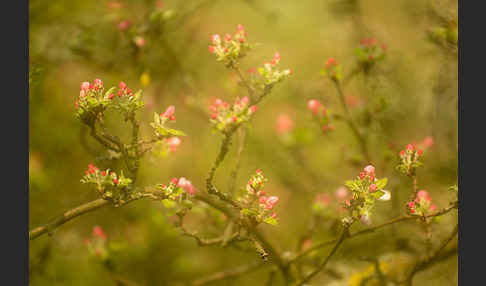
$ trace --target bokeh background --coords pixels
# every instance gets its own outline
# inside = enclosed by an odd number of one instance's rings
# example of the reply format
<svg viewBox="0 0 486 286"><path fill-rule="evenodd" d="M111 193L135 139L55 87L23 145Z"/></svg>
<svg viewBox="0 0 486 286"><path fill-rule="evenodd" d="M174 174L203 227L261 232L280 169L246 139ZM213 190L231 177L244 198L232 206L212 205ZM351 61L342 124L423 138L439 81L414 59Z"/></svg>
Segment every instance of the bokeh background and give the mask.
<svg viewBox="0 0 486 286"><path fill-rule="evenodd" d="M177 122L173 125L187 134L177 152L166 157L148 156L143 160L137 185L143 186L169 182L170 178L184 176L192 181L198 191L204 191L204 181L220 146L221 136L211 131L208 114L209 102L217 97L230 101L246 92L238 83L236 75L217 62L207 48L212 33L233 33L239 23L245 25L249 42L260 43L241 64L244 71L270 60L276 51L281 52L281 68L292 68L293 76L275 87L273 93L262 101L248 131L236 186L242 187L257 168L262 168L268 179L267 192L280 196L278 226L260 226L266 236L280 250L294 251L299 237L309 228L313 200L318 193L333 194L347 180L354 178L363 166L356 163L360 148L348 126L336 120L335 131L323 134L312 119L306 102L314 97L336 112L341 112L336 92L331 82L320 74L327 57L335 57L347 74L356 64L355 50L363 37L373 37L387 46L386 58L377 65L368 77L357 76L343 89L351 104L351 112L366 131L378 177L388 177L393 201L377 205L372 219L374 225L404 213L411 186L410 181L395 170L398 152L408 143L420 143L430 135L434 144L425 150L425 166L418 170L420 188L427 190L440 209L455 197L447 188L457 183L457 11L457 1L367 0L248 1L243 0L139 1L31 0L30 5L29 30L29 140L29 208L30 228L43 224L65 210L97 198L96 191L79 182L90 162L107 168L102 147L89 137L87 129L73 116L81 82L101 78L108 88L123 80L134 90L142 89L146 107L140 115L143 136L150 136L152 112L162 112L169 105L176 105ZM30 285L176 285L258 260L258 253L243 243L239 248L201 247L190 237L181 236L159 202L139 201L118 209L107 207L80 217L59 228L52 237L44 236L30 242ZM375 257L397 271L406 269L399 263L424 254L427 247L425 231L418 223L407 222L346 242L329 264L334 274L317 276L312 285L380 285L362 281L373 264L361 258ZM415 280L416 285L457 285L457 257L453 256L418 274ZM111 270L90 254L83 242L96 224L104 229L112 246ZM301 134L298 144L289 148L276 133L277 117L287 113ZM217 282L211 285L264 285L271 268L263 266L255 271L236 278ZM455 211L431 225L431 247L435 248L458 221ZM312 241L316 242L337 237L334 215L318 224ZM221 233L223 228L210 227L201 212L192 216L190 227L204 236L213 237ZM216 174L216 184L225 187L234 161L238 137L234 137L233 148ZM438 31L455 28L455 38L440 39ZM112 125L115 134L124 135L130 130L127 124ZM315 258L323 257L330 249L326 247L315 254ZM134 38L144 37L144 46L138 46ZM122 21L130 21L127 30L120 26ZM370 106L379 107L379 112L369 112Z"/></svg>

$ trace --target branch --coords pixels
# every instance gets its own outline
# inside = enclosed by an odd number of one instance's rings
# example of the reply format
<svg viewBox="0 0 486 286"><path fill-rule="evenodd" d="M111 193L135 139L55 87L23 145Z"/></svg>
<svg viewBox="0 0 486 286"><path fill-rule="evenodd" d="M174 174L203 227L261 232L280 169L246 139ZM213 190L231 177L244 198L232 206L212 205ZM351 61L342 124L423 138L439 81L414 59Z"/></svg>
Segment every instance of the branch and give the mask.
<svg viewBox="0 0 486 286"><path fill-rule="evenodd" d="M336 80L332 80L336 88L342 107L345 112L346 116L346 121L353 132L360 145L363 154L366 160L367 160L369 164L371 161L368 149L367 142L365 138L362 134L357 127L356 123L353 120L350 112L345 101L344 93L343 92L341 88L341 84Z"/></svg>
<svg viewBox="0 0 486 286"><path fill-rule="evenodd" d="M89 202L67 211L63 213L63 214L52 221L42 226L37 227L29 231L29 239L32 240L38 237L47 232L50 234L53 230L76 217L89 212L93 211L102 207L110 203L109 201L102 199L99 199Z"/></svg>
<svg viewBox="0 0 486 286"><path fill-rule="evenodd" d="M447 245L458 233L458 226L457 223L450 235L444 240L436 251L430 256L416 263L413 268L406 280L407 285L412 285L412 282L415 274L426 269L438 259L439 255L442 251Z"/></svg>
<svg viewBox="0 0 486 286"><path fill-rule="evenodd" d="M110 201L103 199L98 199L93 201L86 203L74 208L64 212L64 213L45 225L37 227L29 231L29 241L39 237L47 232L51 236L52 231L62 225L79 216L93 211L110 204ZM159 199L161 198L153 193L142 193L141 198L146 198ZM133 199L123 203L125 204L139 199Z"/></svg>
<svg viewBox="0 0 486 286"><path fill-rule="evenodd" d="M348 239L365 234L371 233L386 226L401 222L406 221L417 219L421 219L423 217L415 216L404 215L390 220L381 224L368 228L362 230L349 235ZM337 242L339 240L335 239L328 241L319 243L315 245L310 247L304 251L300 252L289 261L291 263L310 253L315 250L332 244ZM439 216L445 214L449 212L453 209L457 208L457 202L454 202L452 205L439 211L439 212L429 215L425 216L425 218L429 218Z"/></svg>
<svg viewBox="0 0 486 286"><path fill-rule="evenodd" d="M324 269L328 262L336 252L337 250L344 241L345 240L350 237L349 236L349 227L346 227L343 231L340 237L337 241L333 248L326 258L321 262L317 268L301 280L301 281L297 282L296 286L300 286L305 284L322 270Z"/></svg>
<svg viewBox="0 0 486 286"><path fill-rule="evenodd" d="M230 174L228 189L230 194L234 193L235 185L237 179L239 168L240 168L241 158L243 151L246 139L246 133L247 133L245 128L243 128L239 130L240 134L239 139L240 139L238 149L236 155L235 164Z"/></svg>

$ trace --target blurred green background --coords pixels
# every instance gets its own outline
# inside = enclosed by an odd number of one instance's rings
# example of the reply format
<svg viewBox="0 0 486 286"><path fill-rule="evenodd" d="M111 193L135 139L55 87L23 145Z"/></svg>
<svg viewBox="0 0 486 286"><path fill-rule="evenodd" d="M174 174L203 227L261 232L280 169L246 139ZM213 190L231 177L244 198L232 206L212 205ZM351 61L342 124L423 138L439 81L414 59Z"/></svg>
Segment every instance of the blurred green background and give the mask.
<svg viewBox="0 0 486 286"><path fill-rule="evenodd" d="M266 192L280 196L278 226L260 226L266 236L280 250L295 250L298 238L308 229L313 199L317 193L333 194L346 180L354 178L363 166L355 163L359 147L348 126L336 121L334 132L323 134L311 119L306 102L315 97L337 113L341 112L336 92L330 81L319 73L328 57L335 57L347 75L356 64L355 49L362 37L372 37L387 45L387 57L375 67L369 76L357 75L344 89L345 95L355 97L358 102L350 111L365 128L378 177L388 177L393 202L377 204L372 220L379 223L404 213L411 186L409 181L394 170L398 152L411 142L420 143L429 135L435 143L425 150L425 166L418 170L420 188L428 191L439 208L446 207L454 197L447 187L457 184L457 1L368 0L244 1L87 1L31 0L30 4L29 59L30 86L29 208L30 228L43 224L65 210L97 198L96 191L79 182L90 162L108 168L102 160L103 150L88 134L88 130L74 118L74 106L81 82L101 78L107 88L124 81L134 90L143 89L146 107L140 115L142 136L150 137L152 112L163 112L168 105L175 105L177 121L173 126L187 133L176 153L166 157L144 157L137 184L141 186L166 183L173 177L185 177L191 180L198 191L204 191L207 173L219 149L221 136L211 131L208 113L209 101L217 97L233 102L233 97L247 95L238 85L236 75L217 62L207 49L211 34L233 33L239 23L244 25L251 43L262 43L241 62L244 71L270 60L277 50L281 55L281 67L294 70L293 76L275 87L273 93L262 101L249 129L236 186L243 187L257 168L262 168L268 180ZM199 247L194 239L180 235L159 202L139 201L118 209L107 207L80 217L59 228L52 237L44 236L30 242L30 285L128 285L113 279L113 273L139 285L169 285L192 280L258 260L258 256L251 246L242 244L241 248ZM419 224L406 222L345 243L329 265L338 275L318 275L311 285L363 285L357 277L371 265L360 257L376 257L386 260L397 255L421 255L426 247L426 234ZM419 274L415 279L415 285L457 285L457 260L454 256ZM102 226L115 249L111 255L112 271L90 255L84 243L95 225ZM287 148L276 132L276 119L283 113L288 114L304 137L295 148ZM213 285L264 285L271 267L263 266L249 274L218 282ZM458 218L454 212L431 225L433 249L450 232ZM216 185L226 186L234 160L238 138L235 136L231 151L216 174ZM209 227L202 213L191 216L191 228L206 237L219 236L223 228ZM336 237L337 233L330 225L331 217L318 226L313 242ZM128 133L128 125L113 125L115 134ZM455 38L441 38L443 29L455 29ZM139 48L134 41L136 35L145 38L145 45ZM127 19L131 24L125 32L120 29L119 23ZM380 106L380 112L368 113L370 106ZM323 257L330 249L324 247L315 257Z"/></svg>

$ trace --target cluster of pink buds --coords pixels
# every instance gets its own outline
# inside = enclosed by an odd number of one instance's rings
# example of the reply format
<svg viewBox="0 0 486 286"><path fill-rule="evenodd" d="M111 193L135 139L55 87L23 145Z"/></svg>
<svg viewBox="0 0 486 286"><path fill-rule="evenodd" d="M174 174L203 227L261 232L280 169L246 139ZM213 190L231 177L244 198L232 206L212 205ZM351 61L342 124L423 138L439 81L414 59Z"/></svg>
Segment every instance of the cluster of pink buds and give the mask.
<svg viewBox="0 0 486 286"><path fill-rule="evenodd" d="M163 184L158 186L158 188L165 192L166 195L171 199L175 200L181 197L182 194L185 193L189 195L194 195L195 193L195 188L191 182L192 181L190 181L184 177L180 177L180 178L175 177L170 180L170 183L167 185Z"/></svg>
<svg viewBox="0 0 486 286"><path fill-rule="evenodd" d="M398 171L407 175L413 175L417 167L422 166L422 162L420 162L420 159L424 152L420 149L415 148L412 144L408 144L405 150L401 150L399 153L400 161L398 165L397 166Z"/></svg>
<svg viewBox="0 0 486 286"><path fill-rule="evenodd" d="M107 241L107 236L106 234L100 226L94 226L92 232L92 239L88 238L87 237L84 241L85 245L88 247L88 251L93 255L102 259L106 259L108 256L108 251L106 243Z"/></svg>
<svg viewBox="0 0 486 286"><path fill-rule="evenodd" d="M236 97L234 105L230 106L230 104L218 98L214 100L213 104L210 105L209 109L211 113L210 120L214 125L217 130L224 132L227 130L228 126L233 126L240 123L248 121L251 117L257 110L257 106L255 105L249 106L250 98L246 96L242 98Z"/></svg>
<svg viewBox="0 0 486 286"><path fill-rule="evenodd" d="M120 97L126 95L124 96L128 96L132 97L133 95L132 90L129 88L128 88L126 83L122 81L119 84L118 96Z"/></svg>
<svg viewBox="0 0 486 286"><path fill-rule="evenodd" d="M327 110L323 104L317 100L316 99L312 99L310 100L309 100L307 105L308 109L312 112L313 117L318 123L321 127L322 132L325 133L329 131L333 131L335 129L333 125L329 123L330 119L330 117Z"/></svg>
<svg viewBox="0 0 486 286"><path fill-rule="evenodd" d="M263 171L261 169L257 169L256 171L256 175L253 176L248 182L246 188L247 193L251 195L263 196L266 194L263 190L264 184L267 180L266 179L263 175Z"/></svg>
<svg viewBox="0 0 486 286"><path fill-rule="evenodd" d="M210 53L214 53L217 57L217 61L223 61L228 67L232 67L236 65L238 60L244 56L251 48L246 39L247 34L244 28L241 24L237 26L237 31L233 36L226 33L223 40L218 34L211 35L211 45L207 46Z"/></svg>
<svg viewBox="0 0 486 286"><path fill-rule="evenodd" d="M341 69L341 65L339 65L335 59L331 57L326 60L324 69L321 70L321 74L325 76L327 75L331 80L336 81L342 78Z"/></svg>
<svg viewBox="0 0 486 286"><path fill-rule="evenodd" d="M110 197L114 194L110 190L118 187L122 188L127 186L131 183L131 179L125 177L122 172L119 176L115 172L108 170L110 169L100 171L100 169L92 164L88 164L88 169L85 173L85 176L81 180L82 183L91 183L97 185L97 188L100 194L105 196Z"/></svg>
<svg viewBox="0 0 486 286"><path fill-rule="evenodd" d="M375 38L364 38L360 40L360 45L355 52L357 56L359 61L364 64L370 64L380 60L384 59L387 48L385 44L379 44Z"/></svg>
<svg viewBox="0 0 486 286"><path fill-rule="evenodd" d="M277 118L276 127L276 131L278 135L284 135L289 133L293 130L294 126L294 123L292 119L286 114L280 114Z"/></svg>
<svg viewBox="0 0 486 286"><path fill-rule="evenodd" d="M293 74L292 69L286 69L281 71L275 67L280 63L281 57L279 52L275 52L273 59L269 62L265 62L263 66L257 69L260 78L258 78L256 73L250 73L250 80L254 85L258 86L259 85L261 89L267 86L271 86L277 83L282 81L288 77Z"/></svg>
<svg viewBox="0 0 486 286"><path fill-rule="evenodd" d="M363 223L367 224L371 223L370 214L376 200L385 201L390 200L391 196L390 192L383 189L387 183L387 178L379 179L376 178L375 167L371 165L367 165L355 180L346 181L345 184L348 189L352 192L352 198L345 202L344 207L349 210L351 216L343 219L343 223L350 225L349 224L358 219L360 219Z"/></svg>
<svg viewBox="0 0 486 286"><path fill-rule="evenodd" d="M251 177L246 186L246 194L242 197L238 198L239 202L245 207L243 213L253 216L259 222L264 222L269 224L276 225L277 223L276 219L277 215L273 210L279 199L277 196L266 196L266 192L263 190L264 184L267 180L263 175L263 171L260 169L256 169L256 174ZM257 204L257 209L251 206L256 202Z"/></svg>
<svg viewBox="0 0 486 286"><path fill-rule="evenodd" d="M407 203L407 207L410 213L416 215L420 215L420 216L428 214L428 213L436 211L437 209L436 205L431 203L431 199L428 193L424 190L419 190L421 191L418 191L415 199L414 200Z"/></svg>

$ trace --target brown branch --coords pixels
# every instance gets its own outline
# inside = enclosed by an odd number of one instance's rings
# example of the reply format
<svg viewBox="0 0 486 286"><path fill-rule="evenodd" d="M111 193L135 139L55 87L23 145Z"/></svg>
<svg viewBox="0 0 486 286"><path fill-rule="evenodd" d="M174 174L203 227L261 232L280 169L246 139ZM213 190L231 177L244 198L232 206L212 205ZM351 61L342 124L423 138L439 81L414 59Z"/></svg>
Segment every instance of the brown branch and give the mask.
<svg viewBox="0 0 486 286"><path fill-rule="evenodd" d="M345 227L340 237L337 241L333 248L328 255L319 265L316 269L306 276L303 279L296 283L296 286L300 286L305 284L321 271L323 270L329 261L343 242L348 238L349 238L349 227Z"/></svg>
<svg viewBox="0 0 486 286"><path fill-rule="evenodd" d="M345 120L348 124L359 143L364 157L366 161L369 161L366 163L371 163L371 159L369 153L367 142L365 138L358 128L352 117L345 100L344 94L341 88L341 84L337 80L333 80L333 82L337 91L339 99L343 109L345 112L346 116L346 120Z"/></svg>
<svg viewBox="0 0 486 286"><path fill-rule="evenodd" d="M242 128L240 129L239 130L239 143L234 166L230 174L228 188L230 194L234 193L236 180L237 180L238 172L240 167L241 159L246 139L246 135L247 131L246 128Z"/></svg>
<svg viewBox="0 0 486 286"><path fill-rule="evenodd" d="M407 278L405 283L408 285L412 285L413 279L415 275L415 274L428 268L428 266L432 264L438 259L439 255L442 251L447 245L458 233L458 226L457 223L450 235L444 240L436 251L430 256L416 263Z"/></svg>
<svg viewBox="0 0 486 286"><path fill-rule="evenodd" d="M109 204L109 201L102 199L99 199L89 202L67 211L63 213L63 214L52 221L42 226L37 227L29 231L29 239L32 240L40 236L45 233L51 233L53 230L71 220L81 215L95 210L105 206Z"/></svg>
<svg viewBox="0 0 486 286"><path fill-rule="evenodd" d="M392 225L396 223L417 219L422 219L422 217L405 215L390 220L381 224L368 228L362 230L349 235L349 238L351 238L365 234L371 233L386 226ZM289 262L291 263L295 261L317 249L336 243L339 239L333 239L333 240L322 242L310 247L294 256ZM453 209L457 208L457 202L453 202L452 205L439 211L439 212L429 215L425 216L425 218L429 218L439 216L445 214L449 212Z"/></svg>

